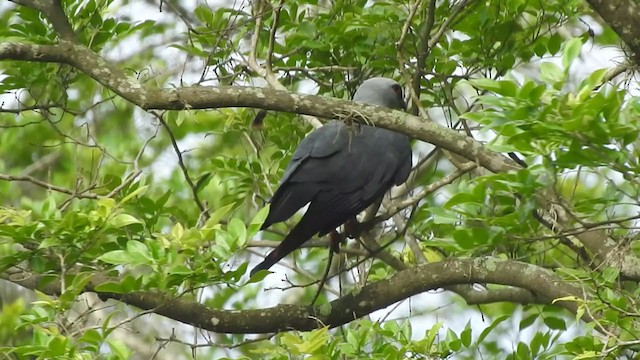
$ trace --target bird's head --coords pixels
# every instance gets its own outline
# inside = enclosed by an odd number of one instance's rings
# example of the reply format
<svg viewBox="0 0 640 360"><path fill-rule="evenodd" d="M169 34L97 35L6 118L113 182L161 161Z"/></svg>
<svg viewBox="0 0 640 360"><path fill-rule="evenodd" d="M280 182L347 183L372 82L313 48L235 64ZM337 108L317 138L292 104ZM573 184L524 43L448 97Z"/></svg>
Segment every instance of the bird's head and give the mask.
<svg viewBox="0 0 640 360"><path fill-rule="evenodd" d="M358 88L353 99L354 101L369 104L382 106L394 109L405 109L406 105L403 98L403 88L395 81L389 78L377 77L376 77L365 80Z"/></svg>

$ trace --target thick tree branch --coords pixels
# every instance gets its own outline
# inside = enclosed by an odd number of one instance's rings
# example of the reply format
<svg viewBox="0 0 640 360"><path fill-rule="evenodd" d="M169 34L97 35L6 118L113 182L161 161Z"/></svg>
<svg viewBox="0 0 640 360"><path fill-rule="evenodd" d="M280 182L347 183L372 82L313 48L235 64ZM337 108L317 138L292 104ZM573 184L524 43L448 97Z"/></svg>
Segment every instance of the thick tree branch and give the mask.
<svg viewBox="0 0 640 360"><path fill-rule="evenodd" d="M10 42L0 43L0 60L15 60L67 64L79 70L125 99L139 106L147 101L145 97L146 93L142 86L135 78L127 76L121 69L101 57L86 47L66 41L61 41L56 45L44 45Z"/></svg>
<svg viewBox="0 0 640 360"><path fill-rule="evenodd" d="M212 309L202 304L156 292L141 292L122 294L97 292L102 299L115 299L145 310L152 310L156 313L205 330L222 333L268 333L289 330L309 330L322 326L336 327L347 323L417 294L427 291L455 285L478 283L486 283L512 286L524 290L512 300L517 302L530 301L540 304L552 304L555 299L570 297L583 300L583 290L577 286L560 278L551 271L534 265L510 260L483 257L471 259L453 259L422 265L401 271L387 279L368 284L357 291L344 296L326 305L316 307L300 305L281 305L271 308L241 311ZM37 289L52 296L61 293L60 282L49 282L43 287L39 286L40 275L14 269L13 274L3 273L0 277L30 289ZM98 274L91 279L86 291L93 291L97 285L115 280ZM554 304L561 306L575 314L579 304L575 301L558 301ZM503 298L494 298L500 291L494 290L484 299L478 292L474 301L497 299L507 300ZM593 321L587 315L582 320Z"/></svg>
<svg viewBox="0 0 640 360"><path fill-rule="evenodd" d="M76 35L64 11L60 0L9 0L15 3L23 6L30 7L39 11L46 16L54 29L58 34L61 39L76 42Z"/></svg>
<svg viewBox="0 0 640 360"><path fill-rule="evenodd" d="M586 0L589 4L618 35L621 39L633 52L632 57L636 63L640 64L640 5L634 0Z"/></svg>

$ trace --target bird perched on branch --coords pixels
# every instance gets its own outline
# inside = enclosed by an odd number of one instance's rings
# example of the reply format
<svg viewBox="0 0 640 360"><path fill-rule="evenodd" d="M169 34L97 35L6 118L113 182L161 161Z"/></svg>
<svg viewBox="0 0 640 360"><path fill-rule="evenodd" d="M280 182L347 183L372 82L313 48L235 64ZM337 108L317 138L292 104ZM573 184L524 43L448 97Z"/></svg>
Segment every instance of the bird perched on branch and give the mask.
<svg viewBox="0 0 640 360"><path fill-rule="evenodd" d="M262 229L289 218L306 205L310 205L300 221L277 247L258 265L251 271L251 275L269 268L316 234L325 235L354 217L380 198L394 185L398 185L406 181L412 166L410 141L406 135L368 125L348 125L341 121L333 121L313 131L300 142L285 171L279 186L271 200L270 210ZM392 79L377 77L364 81L355 93L353 101L396 109L405 109L401 86Z"/></svg>

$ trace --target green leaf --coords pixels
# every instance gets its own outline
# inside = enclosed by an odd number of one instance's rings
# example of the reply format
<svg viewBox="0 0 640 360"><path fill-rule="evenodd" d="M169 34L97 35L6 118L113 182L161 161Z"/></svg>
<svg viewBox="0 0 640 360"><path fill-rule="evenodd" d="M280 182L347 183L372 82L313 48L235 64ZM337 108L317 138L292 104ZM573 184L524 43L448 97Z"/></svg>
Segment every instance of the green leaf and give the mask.
<svg viewBox="0 0 640 360"><path fill-rule="evenodd" d="M172 228L170 233L173 238L177 240L181 240L185 232L183 227L180 223L176 223Z"/></svg>
<svg viewBox="0 0 640 360"><path fill-rule="evenodd" d="M452 196L443 206L443 208L448 209L450 209L456 205L469 203L473 203L476 204L480 203L476 197L472 194L461 192L462 193L457 193Z"/></svg>
<svg viewBox="0 0 640 360"><path fill-rule="evenodd" d="M539 314L532 314L521 320L519 326L519 330L521 331L530 326L538 319Z"/></svg>
<svg viewBox="0 0 640 360"><path fill-rule="evenodd" d="M116 203L114 199L110 198L100 198L97 202L98 208L97 212L100 217L103 218L107 218L110 214L112 210L116 205Z"/></svg>
<svg viewBox="0 0 640 360"><path fill-rule="evenodd" d="M283 346L294 355L301 355L297 345L302 344L303 340L298 334L291 332L287 332L280 337L280 341Z"/></svg>
<svg viewBox="0 0 640 360"><path fill-rule="evenodd" d="M131 357L132 353L121 341L111 339L107 339L107 343L109 347L109 348L114 354L116 356L121 359L128 359Z"/></svg>
<svg viewBox="0 0 640 360"><path fill-rule="evenodd" d="M199 193L209 182L212 176L212 172L205 172L197 179L195 187L195 191Z"/></svg>
<svg viewBox="0 0 640 360"><path fill-rule="evenodd" d="M53 358L64 355L66 353L66 349L69 339L61 336L56 336L51 338L47 345L47 350L45 353L47 357Z"/></svg>
<svg viewBox="0 0 640 360"><path fill-rule="evenodd" d="M147 190L148 189L148 185L143 185L145 186L141 186L127 195L120 201L119 205L123 205L124 204L136 196L144 194Z"/></svg>
<svg viewBox="0 0 640 360"><path fill-rule="evenodd" d="M471 249L475 247L475 241L472 236L469 230L465 228L457 229L453 232L453 238L456 243L463 249Z"/></svg>
<svg viewBox="0 0 640 360"><path fill-rule="evenodd" d="M203 49L195 46L185 46L176 44L172 44L167 46L181 50L190 55L197 57L204 58L208 57L209 53ZM167 122L177 122L177 119L180 113L175 111L169 111L167 117Z"/></svg>
<svg viewBox="0 0 640 360"><path fill-rule="evenodd" d="M237 218L232 218L229 222L228 227L227 225L227 230L238 247L243 247L247 240L247 231L245 225L243 221Z"/></svg>
<svg viewBox="0 0 640 360"><path fill-rule="evenodd" d="M246 272L248 266L248 262L243 262L237 267L233 270L224 272L223 276L221 277L223 281L233 282L238 283L242 277Z"/></svg>
<svg viewBox="0 0 640 360"><path fill-rule="evenodd" d="M540 75L541 79L547 83L554 85L555 88L558 89L564 84L565 76L564 72L556 64L549 62L544 62L540 64L540 69L541 73Z"/></svg>
<svg viewBox="0 0 640 360"><path fill-rule="evenodd" d="M573 38L564 44L565 46L562 58L562 64L564 69L567 71L573 62L580 54L582 46L582 38Z"/></svg>
<svg viewBox="0 0 640 360"><path fill-rule="evenodd" d="M106 282L95 286L94 290L98 292L111 293L127 293L125 292L127 291L122 288L121 284L112 282Z"/></svg>
<svg viewBox="0 0 640 360"><path fill-rule="evenodd" d="M259 231L267 216L269 212L269 207L267 206L260 209L256 214L249 224L247 231L247 236L249 240Z"/></svg>
<svg viewBox="0 0 640 360"><path fill-rule="evenodd" d="M469 83L476 87L493 92L497 94L509 97L514 97L518 90L518 86L515 82L503 80L499 81L483 78L479 79L475 79L469 80Z"/></svg>
<svg viewBox="0 0 640 360"><path fill-rule="evenodd" d="M547 44L547 48L549 52L551 55L555 55L559 52L562 45L562 36L558 33L553 33L555 34L551 35Z"/></svg>
<svg viewBox="0 0 640 360"><path fill-rule="evenodd" d="M425 336L425 352L429 352L433 346L439 331L443 324L442 322L438 322L433 325L431 329L427 330Z"/></svg>
<svg viewBox="0 0 640 360"><path fill-rule="evenodd" d="M531 359L531 355L528 346L522 342L518 342L516 353L517 355L516 359L523 360Z"/></svg>
<svg viewBox="0 0 640 360"><path fill-rule="evenodd" d="M60 239L56 238L46 238L42 241L41 241L38 247L39 249L43 249L51 247L60 245Z"/></svg>
<svg viewBox="0 0 640 360"><path fill-rule="evenodd" d="M138 219L131 215L122 213L115 216L110 219L108 223L114 227L116 228L120 228L133 224L143 224L142 221L138 220Z"/></svg>
<svg viewBox="0 0 640 360"><path fill-rule="evenodd" d="M580 105L588 99L592 94L595 88L601 86L608 72L608 69L604 68L603 69L599 69L590 74L588 78L583 81L580 86L580 90L576 96L577 105Z"/></svg>
<svg viewBox="0 0 640 360"><path fill-rule="evenodd" d="M307 354L313 354L317 352L325 346L329 339L328 325L324 327L314 330L306 334L304 338L305 341L297 346L300 352Z"/></svg>
<svg viewBox="0 0 640 360"><path fill-rule="evenodd" d="M179 264L172 266L169 271L169 274L185 275L189 275L193 274L194 271L188 267L182 264Z"/></svg>
<svg viewBox="0 0 640 360"><path fill-rule="evenodd" d="M543 334L539 332L534 335L534 336L531 342L530 343L530 348L532 355L534 358L540 353L540 349L544 349L548 347L549 341L549 334L548 332Z"/></svg>
<svg viewBox="0 0 640 360"><path fill-rule="evenodd" d="M99 351L99 347L103 340L103 336L97 330L93 329L87 329L78 340L87 344L91 344L97 346L92 350L95 351Z"/></svg>
<svg viewBox="0 0 640 360"><path fill-rule="evenodd" d="M57 208L56 202L54 196L50 194L45 200L42 207L42 213L44 217L53 217L57 215L59 216L59 212Z"/></svg>
<svg viewBox="0 0 640 360"><path fill-rule="evenodd" d="M433 216L433 222L436 224L456 224L460 222L460 216L456 213L452 211L449 211L443 208L439 207L435 207L428 210Z"/></svg>
<svg viewBox="0 0 640 360"><path fill-rule="evenodd" d="M205 229L210 229L215 227L215 225L219 224L221 219L236 205L232 203L217 209L212 213L210 217L206 222L204 228Z"/></svg>
<svg viewBox="0 0 640 360"><path fill-rule="evenodd" d="M511 318L511 316L509 315L504 315L495 319L488 327L483 330L476 341L476 344L481 344L488 335L500 324L506 320Z"/></svg>
<svg viewBox="0 0 640 360"><path fill-rule="evenodd" d="M148 248L145 244L135 240L127 241L127 251L130 255L132 260L136 263L147 263L154 262L150 252Z"/></svg>
<svg viewBox="0 0 640 360"><path fill-rule="evenodd" d="M543 319L544 323L551 329L556 330L566 330L566 324L564 320L560 318L556 317L548 316Z"/></svg>
<svg viewBox="0 0 640 360"><path fill-rule="evenodd" d="M121 250L115 250L106 253L98 257L98 260L107 263L117 265L128 264L133 262L131 256L127 251Z"/></svg>
<svg viewBox="0 0 640 360"><path fill-rule="evenodd" d="M209 7L201 5L199 5L194 9L194 13L197 19L201 21L206 24L211 25L213 24L214 16L213 12L209 9Z"/></svg>
<svg viewBox="0 0 640 360"><path fill-rule="evenodd" d="M602 273L602 276L605 282L613 284L615 284L615 283L619 276L619 269L616 267L606 267Z"/></svg>
<svg viewBox="0 0 640 360"><path fill-rule="evenodd" d="M470 323L468 322L464 330L461 332L460 337L461 342L464 347L469 347L471 343L472 337L472 331Z"/></svg>
<svg viewBox="0 0 640 360"><path fill-rule="evenodd" d="M256 283L261 281L267 276L272 273L271 271L267 270L260 270L249 279L245 284L246 285L247 284Z"/></svg>

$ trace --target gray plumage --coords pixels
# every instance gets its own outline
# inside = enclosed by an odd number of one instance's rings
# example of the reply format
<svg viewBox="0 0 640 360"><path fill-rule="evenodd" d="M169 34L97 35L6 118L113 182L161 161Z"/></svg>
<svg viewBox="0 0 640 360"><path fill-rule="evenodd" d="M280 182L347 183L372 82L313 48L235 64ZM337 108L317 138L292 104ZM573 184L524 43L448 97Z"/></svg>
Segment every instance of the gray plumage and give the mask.
<svg viewBox="0 0 640 360"><path fill-rule="evenodd" d="M410 142L408 136L388 130L366 125L347 125L340 121L333 121L313 131L300 142L285 171L279 186L271 200L271 207L262 229L291 217L301 208L308 204L308 209L300 221L277 247L264 260L251 271L251 276L260 270L267 269L311 238L314 234L325 235L364 210L381 197L394 185L398 185L406 181L412 166ZM404 110L405 105L402 96L402 89L398 83L390 79L377 77L364 81L354 95L353 101Z"/></svg>

